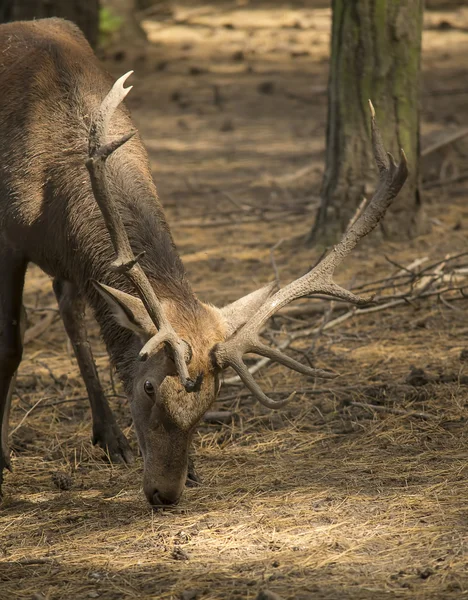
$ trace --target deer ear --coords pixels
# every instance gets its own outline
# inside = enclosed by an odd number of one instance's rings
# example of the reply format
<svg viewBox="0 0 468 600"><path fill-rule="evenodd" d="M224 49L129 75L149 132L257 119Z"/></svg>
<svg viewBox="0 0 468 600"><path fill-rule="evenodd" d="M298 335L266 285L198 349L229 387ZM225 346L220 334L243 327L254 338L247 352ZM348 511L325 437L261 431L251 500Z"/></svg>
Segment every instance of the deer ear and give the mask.
<svg viewBox="0 0 468 600"><path fill-rule="evenodd" d="M119 325L136 333L143 341L147 341L149 338L157 333L157 329L148 314L141 300L131 295L96 281L92 280L94 287L106 301L110 309L113 316Z"/></svg>
<svg viewBox="0 0 468 600"><path fill-rule="evenodd" d="M260 307L276 290L277 286L276 282L273 282L243 297L219 310L227 326L227 335L230 336L237 331L240 327L246 323Z"/></svg>

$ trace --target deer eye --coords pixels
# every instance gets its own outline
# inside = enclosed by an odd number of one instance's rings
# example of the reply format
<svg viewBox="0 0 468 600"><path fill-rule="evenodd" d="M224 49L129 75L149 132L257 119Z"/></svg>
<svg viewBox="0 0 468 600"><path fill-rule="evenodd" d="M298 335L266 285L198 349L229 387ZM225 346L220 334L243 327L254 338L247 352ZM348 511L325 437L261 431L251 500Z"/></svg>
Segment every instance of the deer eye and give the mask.
<svg viewBox="0 0 468 600"><path fill-rule="evenodd" d="M153 384L149 381L147 379L144 384L144 391L150 396L154 395L155 391Z"/></svg>

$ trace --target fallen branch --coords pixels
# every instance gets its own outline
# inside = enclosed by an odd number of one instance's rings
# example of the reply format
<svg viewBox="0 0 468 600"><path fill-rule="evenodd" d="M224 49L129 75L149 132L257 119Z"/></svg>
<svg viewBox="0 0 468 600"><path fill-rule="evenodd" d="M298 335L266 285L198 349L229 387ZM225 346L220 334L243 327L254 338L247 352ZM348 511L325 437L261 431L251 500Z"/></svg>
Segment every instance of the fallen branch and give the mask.
<svg viewBox="0 0 468 600"><path fill-rule="evenodd" d="M302 209L285 209L284 211L276 213L272 217L262 214L248 218L236 219L227 219L208 221L199 219L175 223L177 228L190 228L194 227L203 228L207 228L221 226L238 226L247 223L256 223L260 221L269 222L277 221L279 220L286 221L309 212L305 209L301 208Z"/></svg>
<svg viewBox="0 0 468 600"><path fill-rule="evenodd" d="M380 412L387 412L398 415L409 417L416 417L421 418L426 420L435 419L437 416L430 414L421 412L413 411L406 411L402 409L398 409L381 405L376 405L367 403L352 401L347 405L366 409L371 412L375 411Z"/></svg>
<svg viewBox="0 0 468 600"><path fill-rule="evenodd" d="M365 293L393 288L409 287L408 292L382 296L373 300L370 306L363 308L352 307L348 310L346 304L337 303L329 309L328 318L336 310L345 310L344 314L324 323L290 332L288 338L278 348L282 350L288 348L293 341L310 336L319 336L324 332L339 325L355 316L370 314L382 311L406 304L411 304L418 300L438 295L443 301L444 305L449 305L449 300L443 298L443 294L456 291L461 293L464 298L463 286L457 286L451 285L455 272L459 277L464 275L460 269L454 269L449 273L444 272L448 263L468 254L464 252L456 255L447 255L444 259L431 264L422 269L417 274L414 270L427 261L427 257L415 259L407 266L401 265L390 259L386 259L398 268L398 272L391 276L366 284L355 286L353 290L358 289ZM315 305L301 305L297 307L290 307L282 312L285 316L323 313L326 303L322 303ZM269 358L262 358L249 368L249 373L254 374L270 362ZM242 380L237 376L228 378L223 382L227 385L240 385ZM440 288L436 287L448 281L449 285ZM382 283L381 287L375 287L377 283Z"/></svg>
<svg viewBox="0 0 468 600"><path fill-rule="evenodd" d="M456 176L444 179L439 179L434 181L430 181L423 184L423 189L431 189L442 186L460 182L468 179L468 171L464 171L464 172Z"/></svg>
<svg viewBox="0 0 468 600"><path fill-rule="evenodd" d="M446 133L433 143L429 144L421 150L421 157L425 157L433 153L450 144L460 140L468 135L468 127L460 129Z"/></svg>
<svg viewBox="0 0 468 600"><path fill-rule="evenodd" d="M228 411L212 411L206 413L204 417L204 421L208 423L226 423L231 421L233 416L232 412Z"/></svg>
<svg viewBox="0 0 468 600"><path fill-rule="evenodd" d="M50 326L54 321L58 315L57 311L51 311L50 309L46 309L48 312L40 321L30 328L26 330L24 338L24 345L29 343L44 333Z"/></svg>
<svg viewBox="0 0 468 600"><path fill-rule="evenodd" d="M9 564L13 564L25 566L34 565L47 564L56 563L56 559L50 558L38 558L34 559L32 558L30 559L22 559L9 561Z"/></svg>
<svg viewBox="0 0 468 600"><path fill-rule="evenodd" d="M250 183L251 187L253 187L256 185L262 185L274 183L281 184L288 184L293 182L307 175L313 171L315 167L312 165L308 165L303 167L292 173L280 176L275 176L266 174L257 180Z"/></svg>

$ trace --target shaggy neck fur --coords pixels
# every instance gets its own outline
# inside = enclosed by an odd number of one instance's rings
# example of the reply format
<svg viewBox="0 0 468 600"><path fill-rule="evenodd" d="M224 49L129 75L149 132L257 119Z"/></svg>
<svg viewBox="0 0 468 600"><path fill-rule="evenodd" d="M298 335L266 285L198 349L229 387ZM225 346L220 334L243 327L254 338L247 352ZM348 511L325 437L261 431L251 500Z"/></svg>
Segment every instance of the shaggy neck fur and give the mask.
<svg viewBox="0 0 468 600"><path fill-rule="evenodd" d="M122 150L109 161L109 177L112 182L111 191L118 202L132 249L135 255L145 252L140 264L148 277L159 300L163 302L170 301L184 322L195 320L198 312L203 311L202 305L196 298L187 279L183 265L176 249L149 173L141 172L141 166L132 159L132 152ZM143 344L138 336L118 325L110 314L106 304L88 281L85 286L89 302L93 307L112 361L124 383L127 393L131 392L131 385L137 355ZM100 231L101 239L99 245L87 245L88 265L92 264L93 278L108 285L131 294L136 295L134 290L126 278L113 272L110 266L115 256L107 231ZM96 219L102 225L102 217L99 212Z"/></svg>

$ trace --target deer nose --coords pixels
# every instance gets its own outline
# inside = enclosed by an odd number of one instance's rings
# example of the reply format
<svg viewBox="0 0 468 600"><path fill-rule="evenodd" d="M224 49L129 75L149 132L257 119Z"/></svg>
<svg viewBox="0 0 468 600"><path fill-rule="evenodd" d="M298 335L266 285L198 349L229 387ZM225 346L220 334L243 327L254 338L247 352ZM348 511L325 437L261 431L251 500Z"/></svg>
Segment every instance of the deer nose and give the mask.
<svg viewBox="0 0 468 600"><path fill-rule="evenodd" d="M161 507L166 506L175 505L179 502L180 496L170 495L163 495L159 490L155 489L152 494L148 495L148 499L150 503L153 507Z"/></svg>

